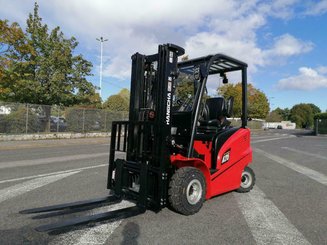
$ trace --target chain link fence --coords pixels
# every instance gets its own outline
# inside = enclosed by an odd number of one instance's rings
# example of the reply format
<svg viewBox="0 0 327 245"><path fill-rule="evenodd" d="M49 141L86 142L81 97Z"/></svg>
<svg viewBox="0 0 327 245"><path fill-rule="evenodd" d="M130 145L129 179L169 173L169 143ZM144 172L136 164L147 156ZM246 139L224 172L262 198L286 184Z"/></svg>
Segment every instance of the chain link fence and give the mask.
<svg viewBox="0 0 327 245"><path fill-rule="evenodd" d="M34 133L63 132L86 133L91 132L110 132L112 121L123 120L128 120L128 112L115 112L102 109L77 108L75 107L66 107L55 105L50 106L48 105L23 104L19 103L14 103L0 102L0 134L30 134Z"/></svg>
<svg viewBox="0 0 327 245"><path fill-rule="evenodd" d="M112 121L128 120L128 112L118 112L101 109L80 108L72 107L66 107L55 105L50 106L46 105L26 104L2 102L0 100L0 134L22 134L45 133L53 132L54 133L64 132L75 133L104 132L111 132L111 127ZM262 121L249 121L248 126L252 129L262 129ZM231 120L233 126L241 126L241 120Z"/></svg>

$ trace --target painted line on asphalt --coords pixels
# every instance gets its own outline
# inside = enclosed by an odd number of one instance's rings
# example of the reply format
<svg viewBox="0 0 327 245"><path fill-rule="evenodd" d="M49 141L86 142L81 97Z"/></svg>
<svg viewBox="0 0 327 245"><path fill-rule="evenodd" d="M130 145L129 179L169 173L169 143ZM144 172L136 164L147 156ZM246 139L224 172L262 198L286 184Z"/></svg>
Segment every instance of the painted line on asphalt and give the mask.
<svg viewBox="0 0 327 245"><path fill-rule="evenodd" d="M19 181L32 179L36 178L49 176L61 174L68 173L76 171L81 171L96 168L108 166L108 164L102 164L98 165L86 167L72 169L61 171L54 172L45 174L42 174L29 176L18 178L11 179L5 180L0 181L0 184L5 183Z"/></svg>
<svg viewBox="0 0 327 245"><path fill-rule="evenodd" d="M291 135L289 136L288 136L273 138L265 139L252 141L251 143L260 143L262 142L271 141L283 139L295 138L297 136Z"/></svg>
<svg viewBox="0 0 327 245"><path fill-rule="evenodd" d="M296 163L266 152L262 150L257 148L253 148L253 151L257 153L261 154L270 159L282 165L291 169L308 177L324 185L327 185L327 176L323 174L311 169L304 166L300 165Z"/></svg>
<svg viewBox="0 0 327 245"><path fill-rule="evenodd" d="M0 162L0 169L7 168L15 167L30 166L36 165L53 163L62 162L73 161L85 159L89 159L106 156L109 157L109 152L104 152L106 153L83 154L75 155L63 156L57 157L45 158L30 160L11 161L9 162Z"/></svg>
<svg viewBox="0 0 327 245"><path fill-rule="evenodd" d="M75 245L104 244L108 240L110 236L115 230L121 224L122 220L115 220L117 221L103 223L106 221L97 224L93 227L83 227L83 229L75 230L68 232L58 236L52 241L51 240L50 245ZM135 204L127 201L123 201L117 204L103 207L93 210L87 213L87 215L91 215L102 212L106 212L124 208L135 206Z"/></svg>
<svg viewBox="0 0 327 245"><path fill-rule="evenodd" d="M310 244L303 235L286 217L274 204L271 200L268 199L264 193L256 186L248 193L233 193L235 197L255 240L257 244L261 245L270 244Z"/></svg>
<svg viewBox="0 0 327 245"><path fill-rule="evenodd" d="M35 179L18 184L4 189L0 190L0 203L9 199L33 190L49 184L55 182L59 180L77 173L79 173L79 171L75 171L73 172L59 174Z"/></svg>
<svg viewBox="0 0 327 245"><path fill-rule="evenodd" d="M319 155L320 154L316 154L300 150L294 149L295 148L284 147L280 147L283 149L297 153L299 153L305 155L310 156L324 160L327 160L327 157Z"/></svg>

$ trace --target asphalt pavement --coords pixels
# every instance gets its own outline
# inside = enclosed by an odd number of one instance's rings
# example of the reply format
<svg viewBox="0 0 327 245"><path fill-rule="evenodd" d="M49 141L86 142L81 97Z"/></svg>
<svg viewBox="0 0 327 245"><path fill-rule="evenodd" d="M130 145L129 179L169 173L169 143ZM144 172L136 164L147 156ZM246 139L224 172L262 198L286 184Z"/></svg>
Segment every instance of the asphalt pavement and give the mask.
<svg viewBox="0 0 327 245"><path fill-rule="evenodd" d="M59 232L41 233L34 230L37 226L69 218L117 209L134 205L126 201L110 206L100 206L92 210L81 210L81 213L62 213L58 216L44 215L23 215L18 212L23 209L106 196L106 178L109 153L109 139L104 138L92 139L50 140L15 142L0 142L0 244L318 244L327 244L327 187L327 137L310 135L308 131L290 130L268 130L252 132L253 162L251 166L256 174L256 187L249 193L243 194L232 192L208 200L197 214L190 216L183 216L166 208L157 213L147 210L144 214L123 220L95 223L64 230Z"/></svg>

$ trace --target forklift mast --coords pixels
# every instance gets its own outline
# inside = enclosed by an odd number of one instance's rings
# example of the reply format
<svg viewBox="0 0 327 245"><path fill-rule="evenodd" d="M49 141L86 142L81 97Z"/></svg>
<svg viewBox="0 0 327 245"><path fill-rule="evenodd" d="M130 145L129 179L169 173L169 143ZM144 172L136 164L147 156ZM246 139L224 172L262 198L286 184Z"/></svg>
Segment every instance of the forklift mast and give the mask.
<svg viewBox="0 0 327 245"><path fill-rule="evenodd" d="M166 205L169 168L171 168L169 146L170 142L172 110L172 101L173 97L174 81L177 76L177 61L179 56L184 54L184 49L172 44L159 45L158 53L153 55L144 55L137 53L132 56L131 90L129 116L129 121L113 122L111 140L111 147L109 163L108 180L107 187L114 190L116 195L121 195L136 199L138 204L145 207L152 207L157 210ZM115 153L118 151L126 152L126 159L115 159Z"/></svg>

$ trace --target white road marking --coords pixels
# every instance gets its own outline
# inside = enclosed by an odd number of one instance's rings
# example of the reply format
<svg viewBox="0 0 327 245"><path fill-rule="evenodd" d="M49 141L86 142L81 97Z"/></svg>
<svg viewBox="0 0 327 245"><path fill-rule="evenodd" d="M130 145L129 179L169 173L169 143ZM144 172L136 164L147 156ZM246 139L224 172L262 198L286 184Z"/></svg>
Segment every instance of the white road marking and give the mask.
<svg viewBox="0 0 327 245"><path fill-rule="evenodd" d="M274 138L265 139L252 141L251 143L258 143L262 142L271 141L283 139L287 139L297 137L293 135L291 135L287 136Z"/></svg>
<svg viewBox="0 0 327 245"><path fill-rule="evenodd" d="M7 168L23 166L29 166L36 165L53 163L58 162L63 162L80 160L85 159L90 159L98 157L108 156L109 158L109 152L104 152L106 153L83 154L66 156L54 157L49 158L45 158L30 160L11 161L9 162L0 162L0 169Z"/></svg>
<svg viewBox="0 0 327 245"><path fill-rule="evenodd" d="M323 174L311 169L304 166L302 166L296 163L266 152L260 149L256 148L254 148L253 151L257 153L259 153L272 160L282 165L291 169L308 177L324 185L327 185L327 176Z"/></svg>
<svg viewBox="0 0 327 245"><path fill-rule="evenodd" d="M86 167L72 169L61 171L54 172L50 173L36 175L28 176L24 177L16 178L5 180L0 181L0 184L5 183L18 181L31 179L48 176L60 174L67 173L69 173L73 171L80 171L85 170L102 167L108 166L108 164L101 164L99 165L98 165Z"/></svg>
<svg viewBox="0 0 327 245"><path fill-rule="evenodd" d="M318 154L311 153L300 150L295 149L287 147L280 147L283 149L294 152L309 156L315 157L320 159L327 160L327 157L323 156L322 156Z"/></svg>
<svg viewBox="0 0 327 245"><path fill-rule="evenodd" d="M295 244L299 245L310 244L302 234L301 232L296 229L296 228L274 204L273 202L269 200L261 190L256 186L248 193L232 193L235 195L236 199L248 225L257 244L261 245L270 244Z"/></svg>
<svg viewBox="0 0 327 245"><path fill-rule="evenodd" d="M100 244L104 244L108 239L115 229L121 224L122 220L116 220L116 221L99 224L97 224L93 227L86 227L82 229L73 231L60 235L49 244L51 245L75 245ZM96 214L97 213L111 211L128 207L135 206L135 204L127 201L122 201L121 203L100 208L88 213L88 215Z"/></svg>
<svg viewBox="0 0 327 245"><path fill-rule="evenodd" d="M4 189L0 190L0 203L9 199L25 193L41 187L57 181L64 178L77 173L80 171L75 171L73 172L65 173L56 175L39 178L38 178L18 184Z"/></svg>

